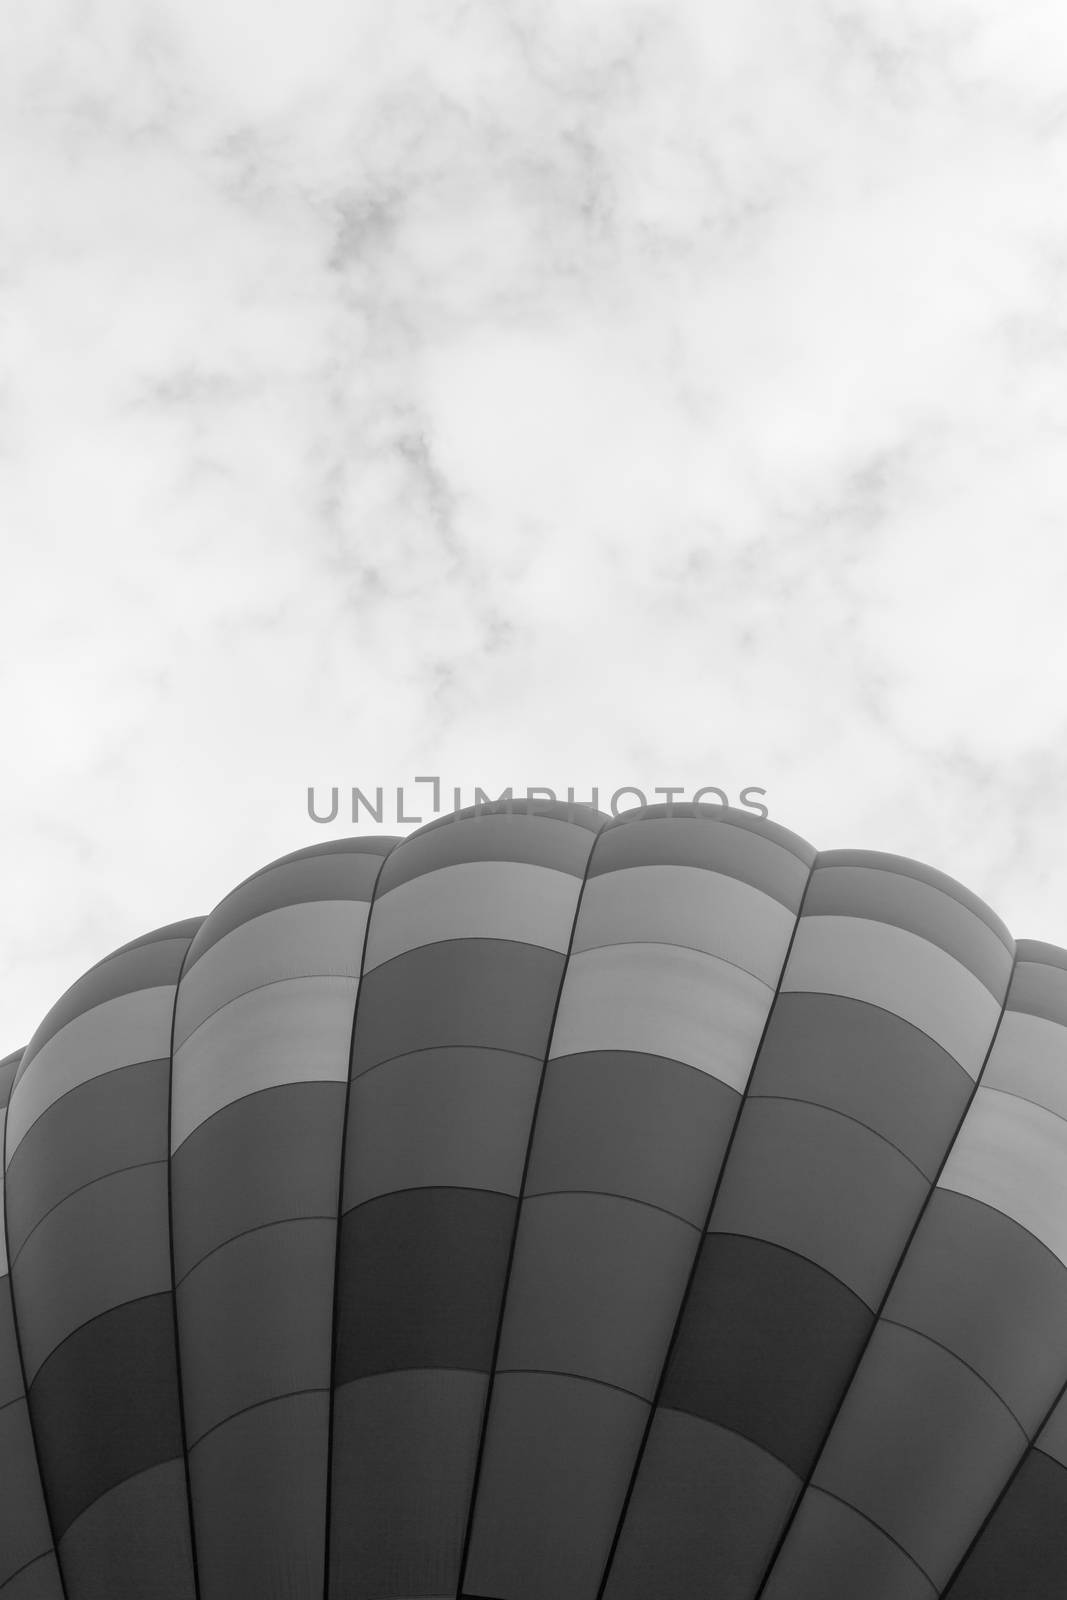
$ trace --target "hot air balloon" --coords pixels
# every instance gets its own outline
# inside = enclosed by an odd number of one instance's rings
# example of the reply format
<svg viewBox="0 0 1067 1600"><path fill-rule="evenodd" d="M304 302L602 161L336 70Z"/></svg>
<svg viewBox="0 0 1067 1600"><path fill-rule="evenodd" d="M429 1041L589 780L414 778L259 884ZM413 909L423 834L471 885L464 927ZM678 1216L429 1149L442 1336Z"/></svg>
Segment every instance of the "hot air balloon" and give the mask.
<svg viewBox="0 0 1067 1600"><path fill-rule="evenodd" d="M24 1049L0 1064L4 1205L0 1290L0 1600L931 1600L1061 1600L1067 1578L1067 951L1014 939L981 900L936 870L890 855L850 850L819 853L777 824L719 806L648 806L613 820L585 807L513 802L439 819L407 837L342 837L275 862L241 884L204 920L166 925L99 962L60 999Z"/></svg>

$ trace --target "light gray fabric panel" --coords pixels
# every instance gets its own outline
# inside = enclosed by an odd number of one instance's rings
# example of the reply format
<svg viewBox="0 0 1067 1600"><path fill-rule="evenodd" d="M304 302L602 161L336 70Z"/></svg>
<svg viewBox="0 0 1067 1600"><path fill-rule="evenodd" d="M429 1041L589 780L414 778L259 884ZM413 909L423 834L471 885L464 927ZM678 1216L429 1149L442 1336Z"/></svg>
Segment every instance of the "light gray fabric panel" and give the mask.
<svg viewBox="0 0 1067 1600"><path fill-rule="evenodd" d="M621 943L668 943L699 950L733 963L773 987L777 982L795 920L793 913L773 897L728 874L695 867L664 864L624 869L590 878L583 897L573 947L576 952Z"/></svg>
<svg viewBox="0 0 1067 1600"><path fill-rule="evenodd" d="M358 978L368 907L364 901L327 900L279 907L238 926L212 946L181 979L175 1011L175 1049L212 1014L241 995L282 979L321 976Z"/></svg>
<svg viewBox="0 0 1067 1600"><path fill-rule="evenodd" d="M225 1106L256 1091L293 1082L340 1081L347 1079L356 979L320 976L282 980L242 996L212 1015L174 1054L171 1149L176 1151L193 1130Z"/></svg>
<svg viewBox="0 0 1067 1600"><path fill-rule="evenodd" d="M1013 976L1007 1003L1008 1010L1040 1016L1067 1028L1067 978L1061 949L1045 946L1037 948L1040 959L1034 959L1033 951L1027 951L1028 940L1019 943L1019 957Z"/></svg>
<svg viewBox="0 0 1067 1600"><path fill-rule="evenodd" d="M938 1043L975 1079L978 1075L1000 1013L1000 1006L983 983L960 963L927 940L894 926L849 916L803 916L800 921L782 984L783 992L807 991L839 994L883 1007L917 1026Z"/></svg>
<svg viewBox="0 0 1067 1600"><path fill-rule="evenodd" d="M736 967L704 953L664 945L636 944L600 948L573 955L568 966L552 1039L552 1058L589 1051L626 1050L645 1052L685 1062L741 1091L745 1087L773 993L767 985Z"/></svg>
<svg viewBox="0 0 1067 1600"><path fill-rule="evenodd" d="M461 938L497 938L542 946L563 953L567 948L581 881L569 872L512 861L475 861L454 864L409 880L376 898L364 969L368 971L402 952L438 941Z"/></svg>
<svg viewBox="0 0 1067 1600"><path fill-rule="evenodd" d="M518 1195L542 1064L538 1058L484 1048L426 1050L390 1061L357 1078L351 1086L345 1160L344 1204L346 1211L377 1195L413 1187L451 1186L488 1189Z"/></svg>
<svg viewBox="0 0 1067 1600"><path fill-rule="evenodd" d="M1024 1099L995 1089L979 1087L940 1177L940 1187L966 1195L996 1208L1025 1228L1067 1265L1067 1120Z"/></svg>
<svg viewBox="0 0 1067 1600"><path fill-rule="evenodd" d="M382 864L382 857L395 841L381 835L355 839L330 841L325 850L318 846L272 863L251 876L226 896L203 923L191 945L185 971L187 976L212 946L235 928L279 907L321 901L368 902Z"/></svg>
<svg viewBox="0 0 1067 1600"><path fill-rule="evenodd" d="M847 915L890 924L915 933L950 954L981 980L998 1000L1003 997L1011 968L1011 950L1001 933L952 894L912 876L874 866L824 864L825 858L820 857L805 899L805 915Z"/></svg>
<svg viewBox="0 0 1067 1600"><path fill-rule="evenodd" d="M36 1030L25 1052L27 1067L46 1042L76 1017L116 997L142 989L171 986L176 982L191 938L200 923L195 919L187 923L173 925L111 953L77 980L49 1011Z"/></svg>
<svg viewBox="0 0 1067 1600"><path fill-rule="evenodd" d="M1011 1010L1005 1012L982 1081L984 1087L1010 1092L1044 1107L1067 1119L1067 1028L1046 1018Z"/></svg>
<svg viewBox="0 0 1067 1600"><path fill-rule="evenodd" d="M77 1017L49 1039L15 1083L9 1104L6 1156L8 1164L28 1130L42 1113L70 1090L96 1076L127 1065L169 1056L173 986L165 985L118 996Z"/></svg>

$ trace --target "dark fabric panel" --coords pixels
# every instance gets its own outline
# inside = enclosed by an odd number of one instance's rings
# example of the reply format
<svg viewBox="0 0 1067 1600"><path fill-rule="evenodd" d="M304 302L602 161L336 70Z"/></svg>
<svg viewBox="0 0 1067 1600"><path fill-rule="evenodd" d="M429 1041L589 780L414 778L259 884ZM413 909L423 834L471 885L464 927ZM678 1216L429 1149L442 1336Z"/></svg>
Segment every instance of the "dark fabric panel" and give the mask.
<svg viewBox="0 0 1067 1600"><path fill-rule="evenodd" d="M0 1412L0 1584L53 1545L35 1464L34 1444L25 1400L17 1400Z"/></svg>
<svg viewBox="0 0 1067 1600"><path fill-rule="evenodd" d="M973 1081L945 1050L919 1029L879 1007L848 998L815 993L787 992L777 996L754 1072L750 1095L787 1095L832 1107L859 1120L903 1151L932 1180L935 1176L974 1088Z"/></svg>
<svg viewBox="0 0 1067 1600"><path fill-rule="evenodd" d="M156 1464L178 1457L182 1448L176 1384L172 1305L170 1294L158 1294L120 1306L84 1325L62 1343L40 1369L29 1390L33 1425L57 1539L86 1507L117 1483Z"/></svg>
<svg viewBox="0 0 1067 1600"><path fill-rule="evenodd" d="M184 939L188 942L192 940L205 919L201 916L195 916L161 926L131 940L120 946L99 961L89 970L94 971L106 962L147 945L161 940L174 939Z"/></svg>
<svg viewBox="0 0 1067 1600"><path fill-rule="evenodd" d="M543 1058L564 963L564 956L544 948L501 940L464 939L431 944L392 959L363 976L360 991L353 1063L354 1075L385 1060L426 1047L487 1046Z"/></svg>
<svg viewBox="0 0 1067 1600"><path fill-rule="evenodd" d="M522 1206L498 1361L499 1370L517 1369L572 1373L617 1386L652 1400L700 1237L696 1228L669 1214L633 1201L589 1193L527 1197Z"/></svg>
<svg viewBox="0 0 1067 1600"><path fill-rule="evenodd" d="M1024 1450L1026 1437L986 1384L950 1354L919 1335L883 1322L878 1325L816 1470L813 1482L855 1507L896 1541L937 1586L948 1579Z"/></svg>
<svg viewBox="0 0 1067 1600"><path fill-rule="evenodd" d="M118 1484L79 1517L59 1542L68 1600L195 1600L195 1593L184 1463L177 1460L160 1464Z"/></svg>
<svg viewBox="0 0 1067 1600"><path fill-rule="evenodd" d="M473 1593L507 1595L510 1600L594 1600L647 1416L645 1404L606 1386L551 1375L504 1373L495 1384L464 1587Z"/></svg>
<svg viewBox="0 0 1067 1600"><path fill-rule="evenodd" d="M914 1563L886 1535L850 1507L816 1490L806 1495L760 1600L829 1600L829 1596L860 1600L935 1600L938 1591ZM998 1600L1022 1600L1009 1589Z"/></svg>
<svg viewBox="0 0 1067 1600"><path fill-rule="evenodd" d="M316 845L305 847L277 858L247 876L236 888L241 888L283 867L288 867L297 863L348 854L352 855L385 857L401 840L402 836L371 833L341 837L328 838Z"/></svg>
<svg viewBox="0 0 1067 1600"><path fill-rule="evenodd" d="M590 1190L627 1195L659 1206L702 1226L741 1099L736 1091L718 1079L678 1062L637 1053L614 1051L555 1058L547 1064L526 1185L527 1195L558 1190Z"/></svg>
<svg viewBox="0 0 1067 1600"><path fill-rule="evenodd" d="M53 1350L82 1324L126 1302L154 1294L169 1284L167 1165L160 1163L112 1175L91 1185L50 1213L27 1241L11 1273L25 1375L30 1381Z"/></svg>
<svg viewBox="0 0 1067 1600"><path fill-rule="evenodd" d="M345 1094L344 1083L312 1082L282 1085L250 1094L222 1108L194 1130L174 1154L172 1166L175 1275L179 1280L209 1252L231 1237L252 1228L296 1217L329 1216L337 1210L337 1178Z"/></svg>
<svg viewBox="0 0 1067 1600"><path fill-rule="evenodd" d="M5 1275L0 1278L0 1408L24 1394L23 1374L20 1361L10 1294L10 1279Z"/></svg>
<svg viewBox="0 0 1067 1600"><path fill-rule="evenodd" d="M27 1050L27 1064L49 1039L75 1018L112 999L144 988L175 985L192 935L185 934L176 938L151 938L112 954L77 980L49 1011L36 1031Z"/></svg>
<svg viewBox="0 0 1067 1600"><path fill-rule="evenodd" d="M999 1000L1003 999L1011 967L1011 946L952 895L891 870L880 870L875 856L871 866L831 866L820 859L804 901L804 916L819 915L853 916L892 925L914 933L940 947L971 971Z"/></svg>
<svg viewBox="0 0 1067 1600"><path fill-rule="evenodd" d="M604 829L589 867L589 876L631 867L664 864L700 867L730 875L775 898L794 912L799 908L814 852L798 840L795 848L774 838L711 815L692 818L679 816L626 820Z"/></svg>
<svg viewBox="0 0 1067 1600"><path fill-rule="evenodd" d="M655 803L627 809L625 813L609 821L604 832L613 832L636 823L642 824L663 821L708 821L726 826L742 833L754 834L795 855L808 866L816 859L817 852L807 841L778 823L759 817L748 810L715 802L698 802L682 799Z"/></svg>
<svg viewBox="0 0 1067 1600"><path fill-rule="evenodd" d="M932 1197L885 1308L886 1319L908 1325L947 1347L989 1383L1032 1434L1038 1427L1067 1375L1067 1268L1029 1232L995 1208L950 1190L938 1189Z"/></svg>
<svg viewBox="0 0 1067 1600"><path fill-rule="evenodd" d="M749 1600L800 1487L799 1479L780 1462L740 1436L695 1417L661 1408L654 1418L605 1589L607 1600Z"/></svg>
<svg viewBox="0 0 1067 1600"><path fill-rule="evenodd" d="M374 1199L346 1214L341 1224L335 1381L337 1386L374 1373L416 1368L457 1368L487 1372L491 1358L516 1207L514 1198L485 1191L454 1189L419 1189Z"/></svg>
<svg viewBox="0 0 1067 1600"><path fill-rule="evenodd" d="M333 1221L302 1220L279 1223L242 1235L205 1258L178 1287L178 1316L183 1366L183 1395L188 1443L192 1445L227 1416L264 1401L303 1390L329 1387L333 1280L336 1228Z"/></svg>
<svg viewBox="0 0 1067 1600"><path fill-rule="evenodd" d="M6 1600L23 1596L25 1600L63 1600L42 1493L36 1451L28 1415L8 1274L0 1275L0 1503L4 1497L8 1481L18 1481L19 1491L12 1512L15 1537L12 1543L4 1509L0 1504L0 1592ZM0 1184L0 1226L3 1220L3 1190ZM19 1058L11 1058L12 1069Z"/></svg>
<svg viewBox="0 0 1067 1600"><path fill-rule="evenodd" d="M727 1235L706 1235L662 1392L661 1404L731 1428L765 1449L802 1476L809 1468L874 1319L868 1308L832 1276L798 1256L759 1241Z"/></svg>
<svg viewBox="0 0 1067 1600"><path fill-rule="evenodd" d="M899 1151L861 1124L823 1108L791 1099L750 1099L744 1107L711 1220L714 1232L745 1234L794 1250L834 1275L873 1310L877 1308L929 1190L928 1181Z"/></svg>
<svg viewBox="0 0 1067 1600"><path fill-rule="evenodd" d="M381 855L375 850L346 851L330 850L322 854L286 859L256 874L225 897L204 922L190 949L187 970L216 943L228 933L257 916L284 906L323 900L369 901L381 863Z"/></svg>
<svg viewBox="0 0 1067 1600"><path fill-rule="evenodd" d="M1045 1018L1062 1026L1067 1026L1067 974L1062 966L1031 963L1020 963L1015 969L1006 1003L1007 1009Z"/></svg>
<svg viewBox="0 0 1067 1600"><path fill-rule="evenodd" d="M484 1048L426 1049L388 1062L358 1077L352 1084L348 1111L343 1196L346 1211L372 1197L406 1188L455 1185L518 1194L525 1159L533 1110L541 1075L543 1059Z"/></svg>
<svg viewBox="0 0 1067 1600"><path fill-rule="evenodd" d="M146 1162L164 1161L167 1156L170 1063L168 1059L134 1064L90 1079L52 1104L33 1124L15 1151L8 1168L6 1193L10 1251L14 1259L30 1231L52 1207L83 1185L102 1176Z"/></svg>
<svg viewBox="0 0 1067 1600"><path fill-rule="evenodd" d="M954 1582L945 1592L949 1600L1040 1600L1062 1600L1067 1590L1067 1469L1038 1450L1031 1450Z"/></svg>
<svg viewBox="0 0 1067 1600"><path fill-rule="evenodd" d="M335 1391L329 1600L409 1600L413 1597L455 1594L487 1385L485 1375L460 1371L391 1372L349 1384Z"/></svg>
<svg viewBox="0 0 1067 1600"><path fill-rule="evenodd" d="M258 1600L276 1596L289 1600L323 1600L326 1458L323 1446L328 1424L328 1395L306 1394L275 1401L234 1417L198 1443L190 1452L200 1600Z"/></svg>
<svg viewBox="0 0 1067 1600"><path fill-rule="evenodd" d="M524 814L517 810L513 815L488 813L475 817L442 819L408 836L391 854L382 872L378 893L383 894L405 882L439 868L470 861L501 860L539 865L582 877L595 835L575 817L574 823L547 815Z"/></svg>
<svg viewBox="0 0 1067 1600"><path fill-rule="evenodd" d="M1004 944L1009 952L1014 953L1015 946L1011 933L996 913L968 888L937 869L912 859L888 853L865 850L845 849L818 852L818 867L866 867L899 874L930 886L955 899L967 910L986 924Z"/></svg>
<svg viewBox="0 0 1067 1600"><path fill-rule="evenodd" d="M49 1549L6 1582L0 1582L0 1594L4 1600L66 1600L54 1553Z"/></svg>

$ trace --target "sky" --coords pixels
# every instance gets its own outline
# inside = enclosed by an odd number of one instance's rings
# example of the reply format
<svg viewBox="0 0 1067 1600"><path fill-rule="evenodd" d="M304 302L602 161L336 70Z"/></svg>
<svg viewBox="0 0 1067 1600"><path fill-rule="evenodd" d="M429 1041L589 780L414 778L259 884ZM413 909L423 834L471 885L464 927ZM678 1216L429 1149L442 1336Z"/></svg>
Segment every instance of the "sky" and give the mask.
<svg viewBox="0 0 1067 1600"><path fill-rule="evenodd" d="M424 816L431 774L445 793L545 785L607 800L619 786L761 788L769 815L822 848L862 847L914 856L963 880L1021 936L1067 943L1067 21L1060 3L708 0L355 0L35 0L0 19L0 709L1 1055L22 1045L62 990L109 951L155 926L208 911L235 883L277 855L353 830L348 792L384 788L383 830L397 834L395 788ZM308 786L326 810L333 784L342 792L336 823L309 817Z"/></svg>

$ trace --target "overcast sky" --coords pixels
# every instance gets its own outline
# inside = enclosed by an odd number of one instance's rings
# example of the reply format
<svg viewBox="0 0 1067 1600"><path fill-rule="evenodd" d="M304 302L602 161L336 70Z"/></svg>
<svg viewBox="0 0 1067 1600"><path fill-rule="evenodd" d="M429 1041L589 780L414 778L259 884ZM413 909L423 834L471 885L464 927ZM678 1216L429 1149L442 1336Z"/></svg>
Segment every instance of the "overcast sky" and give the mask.
<svg viewBox="0 0 1067 1600"><path fill-rule="evenodd" d="M0 29L0 518L3 558L0 1055L26 1041L49 1004L92 962L151 927L206 910L269 858L353 827L309 820L307 786L392 790L383 825L395 833L395 786L436 773L446 788L619 785L763 787L770 815L822 847L863 846L913 855L956 875L989 901L1017 934L1067 943L1067 20L1061 2L781 4L779 0L481 0L383 5L380 0L41 0L5 7Z"/></svg>

